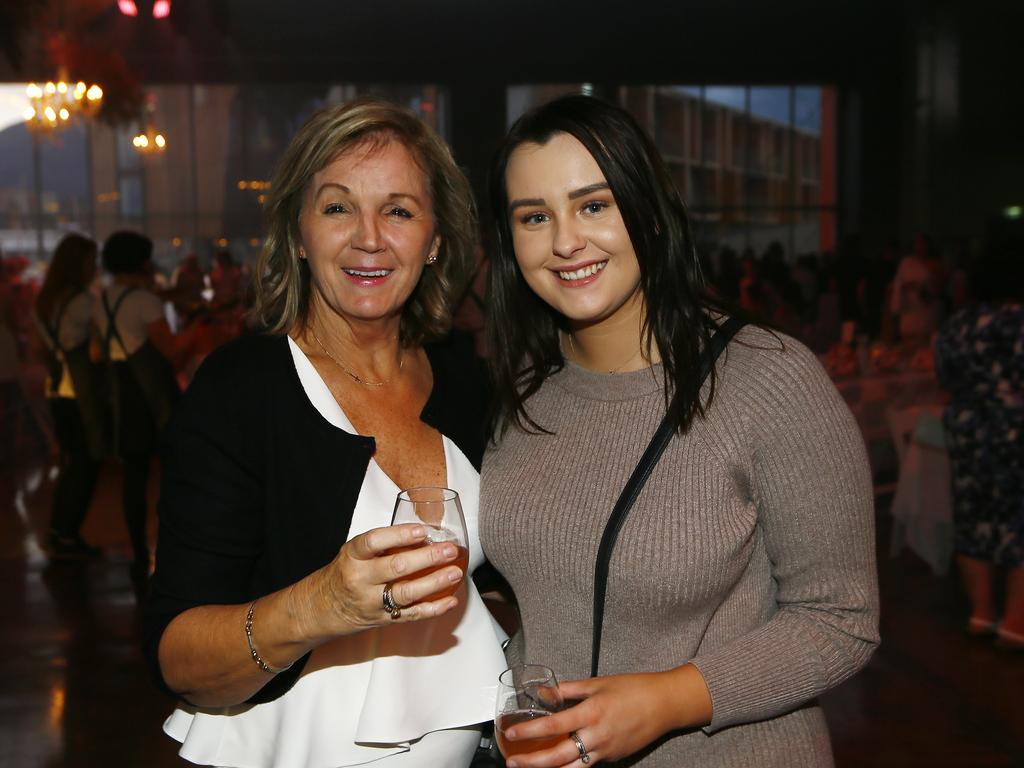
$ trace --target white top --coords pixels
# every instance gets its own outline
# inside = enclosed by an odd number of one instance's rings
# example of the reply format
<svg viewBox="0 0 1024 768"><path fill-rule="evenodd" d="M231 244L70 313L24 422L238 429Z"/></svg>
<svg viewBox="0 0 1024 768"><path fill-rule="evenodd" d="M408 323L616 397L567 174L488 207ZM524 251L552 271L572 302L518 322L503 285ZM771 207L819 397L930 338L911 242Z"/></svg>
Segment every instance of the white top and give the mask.
<svg viewBox="0 0 1024 768"><path fill-rule="evenodd" d="M88 341L96 298L87 291L81 291L70 300L61 317L57 331L61 348L65 350L71 350ZM53 383L48 376L46 390L49 397L75 398L75 393L73 383L66 364L62 368L61 380ZM33 319L40 328L42 337L47 346L52 348L49 331L43 327L39 318L34 314ZM56 314L50 319L51 324L57 320Z"/></svg>
<svg viewBox="0 0 1024 768"><path fill-rule="evenodd" d="M458 607L444 616L412 624L380 628L337 639L316 649L293 687L273 702L216 709L178 708L165 723L164 731L183 743L179 754L192 762L237 768L334 768L372 763L377 767L457 768L468 765L479 740L479 730L467 727L493 718L497 677L506 666L500 645L506 636L491 618L471 580L466 578ZM443 436L448 486L459 492L469 535L470 571L481 565L484 560L478 537L479 474L455 444ZM371 458L356 504L347 538L390 523L398 488ZM355 434L354 428L305 354L289 339L294 364L307 396L324 418L336 427Z"/></svg>
<svg viewBox="0 0 1024 768"><path fill-rule="evenodd" d="M160 298L148 290L135 288L124 300L116 314L117 329L125 346L125 350L117 343L116 338L112 339L107 354L111 360L123 360L139 349L146 341L148 337L146 328L151 323L164 318L163 303ZM100 338L106 338L108 325L106 312L102 300L96 302L93 315ZM102 290L112 311L119 297L128 289L125 285L114 284Z"/></svg>

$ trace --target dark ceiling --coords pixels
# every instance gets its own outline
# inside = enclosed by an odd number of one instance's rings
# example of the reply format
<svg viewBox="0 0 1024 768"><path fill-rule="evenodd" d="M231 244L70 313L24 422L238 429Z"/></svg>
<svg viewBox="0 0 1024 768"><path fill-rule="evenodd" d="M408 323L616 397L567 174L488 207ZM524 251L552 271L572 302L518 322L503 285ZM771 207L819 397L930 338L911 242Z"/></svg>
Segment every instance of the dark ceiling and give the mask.
<svg viewBox="0 0 1024 768"><path fill-rule="evenodd" d="M755 0L653 0L568 2L556 0L309 0L288 3L263 0L174 0L171 20L146 19L151 0L141 0L142 14L134 19L120 15L113 1L64 0L78 9L77 26L91 38L120 51L144 82L200 81L525 82L752 82L845 81L855 77L864 60L892 56L901 35L905 2L873 0L786 0L769 3ZM0 79L17 80L48 76L44 59L27 49L21 73L5 61L0 66Z"/></svg>

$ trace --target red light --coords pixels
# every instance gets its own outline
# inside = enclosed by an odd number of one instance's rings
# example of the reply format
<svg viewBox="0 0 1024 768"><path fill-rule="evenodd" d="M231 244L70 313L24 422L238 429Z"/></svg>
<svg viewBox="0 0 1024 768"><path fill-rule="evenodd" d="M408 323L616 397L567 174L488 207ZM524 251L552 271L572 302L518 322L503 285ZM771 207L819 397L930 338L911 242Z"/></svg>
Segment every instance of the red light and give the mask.
<svg viewBox="0 0 1024 768"><path fill-rule="evenodd" d="M153 17L157 19L162 19L169 16L171 8L171 0L155 0L153 7Z"/></svg>
<svg viewBox="0 0 1024 768"><path fill-rule="evenodd" d="M117 5L122 14L133 17L138 16L138 10L134 0L117 0Z"/></svg>
<svg viewBox="0 0 1024 768"><path fill-rule="evenodd" d="M426 101L421 103L420 108L425 113L434 113L434 103L432 102Z"/></svg>

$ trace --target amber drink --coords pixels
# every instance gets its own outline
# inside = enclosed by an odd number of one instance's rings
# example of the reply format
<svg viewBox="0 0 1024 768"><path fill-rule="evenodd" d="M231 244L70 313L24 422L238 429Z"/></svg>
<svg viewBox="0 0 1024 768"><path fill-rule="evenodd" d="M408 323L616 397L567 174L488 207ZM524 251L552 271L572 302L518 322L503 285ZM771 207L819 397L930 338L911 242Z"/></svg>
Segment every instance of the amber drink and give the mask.
<svg viewBox="0 0 1024 768"><path fill-rule="evenodd" d="M411 580L426 576L448 566L453 565L459 567L464 577L468 569L469 556L468 548L461 543L458 534L446 528L440 528L432 526L425 526L427 533L427 541L431 544L447 542L453 542L457 549L457 554L454 560L416 572L407 578ZM455 594L462 582L457 582L425 598L424 601L438 600ZM407 550L416 549L417 547L403 548Z"/></svg>
<svg viewBox="0 0 1024 768"><path fill-rule="evenodd" d="M426 531L428 544L451 542L457 547L456 560L425 569L409 576L409 580L420 578L452 564L458 566L465 577L469 564L468 535L459 495L452 489L437 487L418 487L405 490L398 494L392 524L417 523L423 525ZM453 595L458 589L462 582L457 582L423 599L427 601L437 600Z"/></svg>
<svg viewBox="0 0 1024 768"><path fill-rule="evenodd" d="M515 725L548 716L563 709L563 700L556 677L551 669L541 665L526 664L511 667L500 675L496 698L495 731L499 749L504 757L534 752L551 748L567 737L564 733L537 738L510 740L505 736L505 731Z"/></svg>
<svg viewBox="0 0 1024 768"><path fill-rule="evenodd" d="M516 755L543 750L554 746L567 737L562 734L530 739L519 739L515 741L511 741L505 738L504 731L514 725L550 715L549 712L537 710L523 710L505 713L498 716L495 730L498 746L502 754L506 758Z"/></svg>

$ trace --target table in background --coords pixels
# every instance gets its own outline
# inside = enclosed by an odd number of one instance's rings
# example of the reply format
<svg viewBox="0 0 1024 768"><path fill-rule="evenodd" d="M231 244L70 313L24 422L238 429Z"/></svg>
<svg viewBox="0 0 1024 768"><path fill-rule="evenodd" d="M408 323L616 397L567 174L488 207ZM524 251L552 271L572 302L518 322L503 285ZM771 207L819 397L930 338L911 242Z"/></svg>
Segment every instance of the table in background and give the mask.
<svg viewBox="0 0 1024 768"><path fill-rule="evenodd" d="M944 574L948 569L952 553L952 493L949 460L942 434L942 411L948 398L932 371L901 371L890 373L859 376L838 380L836 385L857 421L865 440L876 485L876 494L892 491L894 495L890 510L894 521L889 553L896 555L906 546L929 565L936 575ZM896 483L877 482L891 471L898 470Z"/></svg>

